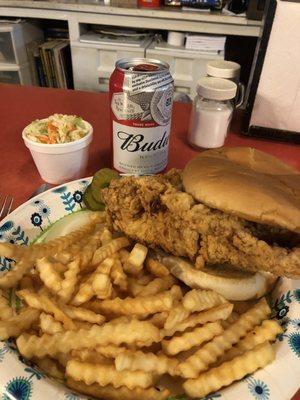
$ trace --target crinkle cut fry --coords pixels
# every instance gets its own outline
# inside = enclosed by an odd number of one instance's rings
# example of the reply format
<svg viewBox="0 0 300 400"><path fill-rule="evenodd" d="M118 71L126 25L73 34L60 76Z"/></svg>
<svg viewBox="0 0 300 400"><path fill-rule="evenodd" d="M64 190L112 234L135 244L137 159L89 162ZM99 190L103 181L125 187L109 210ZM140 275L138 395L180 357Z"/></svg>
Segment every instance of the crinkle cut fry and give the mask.
<svg viewBox="0 0 300 400"><path fill-rule="evenodd" d="M15 286L23 277L25 274L33 268L33 262L27 259L23 259L19 261L12 267L12 269L0 275L0 288L6 289L7 288L11 288Z"/></svg>
<svg viewBox="0 0 300 400"><path fill-rule="evenodd" d="M160 292L165 291L172 287L176 282L176 280L172 275L168 275L168 276L162 279L163 278L155 278L142 288L141 292L137 295L144 296L153 295Z"/></svg>
<svg viewBox="0 0 300 400"><path fill-rule="evenodd" d="M210 365L217 361L217 359L238 342L240 338L246 335L246 333L258 325L269 316L271 311L264 297L254 306L249 310L240 316L238 320L234 323L220 335L216 336L197 351L184 362L179 365L178 368L182 377L187 378L195 378L200 374L198 373L208 369Z"/></svg>
<svg viewBox="0 0 300 400"><path fill-rule="evenodd" d="M196 327L193 331L185 332L180 336L176 336L168 340L162 341L162 347L165 353L169 355L174 355L180 352L188 350L193 347L198 346L205 342L210 340L214 337L221 334L224 331L220 322L212 322L204 325L200 327Z"/></svg>
<svg viewBox="0 0 300 400"><path fill-rule="evenodd" d="M94 272L90 274L89 278L84 282L80 284L77 294L73 297L72 304L76 306L77 306L84 303L85 302L89 301L95 294L92 283L95 277L98 273L110 273L112 267L114 262L113 258L107 258L98 266Z"/></svg>
<svg viewBox="0 0 300 400"><path fill-rule="evenodd" d="M86 385L84 382L78 381L78 382L70 378L67 378L67 386L71 389L82 393L86 395L108 400L167 400L170 394L169 390L165 389L161 391L156 389L152 387L147 389L135 388L131 390L124 386L117 389L110 385L102 387L97 384Z"/></svg>
<svg viewBox="0 0 300 400"><path fill-rule="evenodd" d="M54 259L59 263L66 264L72 260L81 250L87 243L89 240L89 235L88 235L69 245L66 249L59 253L55 254Z"/></svg>
<svg viewBox="0 0 300 400"><path fill-rule="evenodd" d="M226 302L226 300L220 295L217 292L210 290L193 289L186 294L183 299L183 306L191 312L200 311L211 308L217 306Z"/></svg>
<svg viewBox="0 0 300 400"><path fill-rule="evenodd" d="M111 256L115 253L121 249L129 246L130 244L129 239L125 237L121 237L117 238L112 240L112 241L96 250L94 254L92 259L91 264L96 266L107 258Z"/></svg>
<svg viewBox="0 0 300 400"><path fill-rule="evenodd" d="M130 389L138 387L145 389L153 385L154 378L152 374L142 371L131 371L121 372L117 371L113 365L101 364L94 364L75 360L71 360L67 363L66 370L66 375L77 381L82 381L88 385L95 383L97 383L101 386L106 386L109 384L116 388L123 386L125 386Z"/></svg>
<svg viewBox="0 0 300 400"><path fill-rule="evenodd" d="M80 261L76 256L75 259L71 261L68 265L68 269L67 270L64 274L64 278L61 283L61 288L59 292L58 291L58 295L65 303L69 302L73 294L78 279L78 275L80 271Z"/></svg>
<svg viewBox="0 0 300 400"><path fill-rule="evenodd" d="M53 293L58 294L61 289L63 280L58 271L56 270L57 262L53 263L48 258L42 257L44 258L37 259L36 262L36 268L39 274L40 278L46 287ZM59 267L61 267L61 264L59 264Z"/></svg>
<svg viewBox="0 0 300 400"><path fill-rule="evenodd" d="M283 329L276 320L264 320L261 325L257 326L238 342L235 346L230 349L222 356L217 360L217 365L221 365L220 364L242 354L246 351L248 351L252 349L258 345L263 343L267 341L271 342L275 340L277 336L283 332Z"/></svg>
<svg viewBox="0 0 300 400"><path fill-rule="evenodd" d="M110 242L113 238L111 231L109 230L105 227L104 228L101 234L101 240L102 246Z"/></svg>
<svg viewBox="0 0 300 400"><path fill-rule="evenodd" d="M150 323L143 321L132 320L131 322L115 324L109 323L99 326L95 325L88 330L81 329L77 331L67 331L51 335L45 334L39 337L34 335L24 334L20 335L17 340L17 345L21 354L28 358L35 356L40 358L47 355L52 356L58 353L67 353L74 349L89 348L99 345L104 346L110 344L119 345L123 343L130 344L141 342L145 342L149 345L160 340L160 336L159 329Z"/></svg>
<svg viewBox="0 0 300 400"><path fill-rule="evenodd" d="M60 307L65 314L70 318L73 320L85 321L96 324L101 325L105 322L105 318L102 314L96 313L83 307L75 307L68 305L60 304Z"/></svg>
<svg viewBox="0 0 300 400"><path fill-rule="evenodd" d="M176 369L179 362L176 358L170 358L163 354L145 353L141 351L130 351L128 350L117 355L115 361L115 366L118 371L125 371L123 370L135 371L142 370L148 372L152 372L161 375L167 373L174 377Z"/></svg>
<svg viewBox="0 0 300 400"><path fill-rule="evenodd" d="M98 214L96 213L92 221L81 228L66 235L53 240L44 244L36 244L28 246L19 245L8 243L0 243L0 255L7 258L16 259L17 261L16 265L9 271L1 275L0 280L0 288L10 288L16 285L28 271L32 269L35 260L42 257L47 257L60 252L67 248L70 244L79 240L91 232L94 228L99 218L103 218Z"/></svg>
<svg viewBox="0 0 300 400"><path fill-rule="evenodd" d="M159 328L163 328L164 324L165 323L168 316L168 312L166 311L162 311L164 312L157 313L152 315L148 320L150 322Z"/></svg>
<svg viewBox="0 0 300 400"><path fill-rule="evenodd" d="M254 372L258 369L264 367L275 359L275 352L272 346L269 342L261 344L241 355L225 363L202 374L197 379L188 379L183 385L186 393L192 397L203 397L224 387L229 385L233 382L241 379L247 375Z"/></svg>
<svg viewBox="0 0 300 400"><path fill-rule="evenodd" d="M143 268L143 264L145 260L147 255L148 249L147 247L139 243L136 243L130 253L129 256L123 266L125 272L133 275L137 275Z"/></svg>
<svg viewBox="0 0 300 400"><path fill-rule="evenodd" d="M75 326L73 322L60 308L57 304L48 297L46 295L33 292L27 289L17 291L18 296L22 298L29 306L45 312L53 314L56 320L61 321L63 324L65 329L75 329Z"/></svg>
<svg viewBox="0 0 300 400"><path fill-rule="evenodd" d="M97 230L91 237L87 244L85 244L79 253L79 258L80 268L83 269L87 266L88 266L92 259L95 252L99 247L101 244L101 238L103 230Z"/></svg>
<svg viewBox="0 0 300 400"><path fill-rule="evenodd" d="M94 292L98 299L107 299L111 297L113 292L113 288L110 277L106 274L105 274L100 273L96 274L92 283L92 287Z"/></svg>
<svg viewBox="0 0 300 400"><path fill-rule="evenodd" d="M99 353L95 352L95 350L93 349L79 349L75 350L71 350L71 357L72 359L76 359L83 362L104 364L106 363L109 364L113 364L113 360L110 359L105 357Z"/></svg>
<svg viewBox="0 0 300 400"><path fill-rule="evenodd" d="M190 311L183 307L182 304L178 304L170 310L170 312L166 320L164 325L164 329L168 330L173 328L177 325L184 321L190 315Z"/></svg>
<svg viewBox="0 0 300 400"><path fill-rule="evenodd" d="M62 324L60 321L56 321L53 316L50 315L43 312L40 315L40 328L43 333L54 334L60 332L62 332L64 329Z"/></svg>
<svg viewBox="0 0 300 400"><path fill-rule="evenodd" d="M237 313L233 311L229 317L225 320L224 320L221 322L224 329L226 329L231 325L238 320L240 314ZM247 308L249 309L252 307Z"/></svg>
<svg viewBox="0 0 300 400"><path fill-rule="evenodd" d="M191 314L188 318L171 329L166 330L166 329L161 330L161 337L169 337L173 336L177 332L182 332L187 329L192 328L198 325L202 325L208 322L213 322L219 320L224 320L228 318L232 311L233 305L229 303L226 303L208 310L203 311L198 313Z"/></svg>
<svg viewBox="0 0 300 400"><path fill-rule="evenodd" d="M118 286L122 291L126 291L128 287L128 281L127 276L125 273L120 259L116 258L114 258L114 262L110 273L110 276L114 285Z"/></svg>
<svg viewBox="0 0 300 400"><path fill-rule="evenodd" d="M124 299L117 298L110 300L103 300L102 302L98 303L100 312L111 314L124 315L152 314L158 312L167 311L171 309L173 304L173 300L172 293L169 291L165 292L161 292L155 295L151 296L141 296L134 298L128 297Z"/></svg>
<svg viewBox="0 0 300 400"><path fill-rule="evenodd" d="M114 358L118 355L124 351L125 351L128 349L125 347L118 346L110 344L109 345L103 346L96 346L94 349L95 351L101 355L102 355L107 358Z"/></svg>
<svg viewBox="0 0 300 400"><path fill-rule="evenodd" d="M167 267L159 261L155 259L150 257L147 258L145 264L148 271L155 276L162 278L168 276L170 273Z"/></svg>
<svg viewBox="0 0 300 400"><path fill-rule="evenodd" d="M64 273L64 278L61 277L59 273L56 269L61 266L61 268L65 266L59 263L54 263L46 258L41 258L36 261L36 267L39 272L40 278L46 287L53 293L59 296L62 301L68 302L72 296L78 277L80 270L80 261L78 256L74 256L76 257L68 263L66 271Z"/></svg>
<svg viewBox="0 0 300 400"><path fill-rule="evenodd" d="M22 332L30 327L39 317L40 311L33 308L27 308L22 310L19 315L10 318L4 321L0 321L0 340L5 340L11 337L18 337Z"/></svg>
<svg viewBox="0 0 300 400"><path fill-rule="evenodd" d="M1 256L17 260L22 259L33 261L36 259L43 257L47 257L60 252L67 248L70 244L79 240L83 237L91 232L94 228L96 223L98 222L96 218L84 226L64 236L59 237L53 240L46 243L33 244L28 246L19 245L8 243L0 243L0 252Z"/></svg>

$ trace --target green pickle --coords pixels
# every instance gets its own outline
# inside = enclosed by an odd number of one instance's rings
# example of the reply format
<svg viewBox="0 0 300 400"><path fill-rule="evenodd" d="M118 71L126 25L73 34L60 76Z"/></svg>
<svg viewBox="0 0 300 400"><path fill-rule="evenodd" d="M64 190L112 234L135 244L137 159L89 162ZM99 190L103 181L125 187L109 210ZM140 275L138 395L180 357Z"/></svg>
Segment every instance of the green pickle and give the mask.
<svg viewBox="0 0 300 400"><path fill-rule="evenodd" d="M86 189L83 196L83 200L88 209L92 210L93 211L101 211L105 209L105 205L101 202L96 201L92 193L92 187L90 183Z"/></svg>
<svg viewBox="0 0 300 400"><path fill-rule="evenodd" d="M108 187L111 181L111 180L120 178L117 172L112 170L108 168L103 168L96 172L92 180L91 187L92 195L97 202L99 203L103 203L103 201L101 193L101 189Z"/></svg>

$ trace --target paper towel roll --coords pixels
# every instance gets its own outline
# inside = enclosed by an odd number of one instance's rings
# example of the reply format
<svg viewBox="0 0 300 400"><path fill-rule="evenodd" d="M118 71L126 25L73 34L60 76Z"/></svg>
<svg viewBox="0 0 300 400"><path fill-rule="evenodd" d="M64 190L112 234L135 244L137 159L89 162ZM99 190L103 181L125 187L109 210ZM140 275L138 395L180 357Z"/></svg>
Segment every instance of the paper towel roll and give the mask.
<svg viewBox="0 0 300 400"><path fill-rule="evenodd" d="M185 34L181 32L169 31L168 33L168 37L167 41L169 45L176 46L178 46L179 47L184 45L185 35Z"/></svg>

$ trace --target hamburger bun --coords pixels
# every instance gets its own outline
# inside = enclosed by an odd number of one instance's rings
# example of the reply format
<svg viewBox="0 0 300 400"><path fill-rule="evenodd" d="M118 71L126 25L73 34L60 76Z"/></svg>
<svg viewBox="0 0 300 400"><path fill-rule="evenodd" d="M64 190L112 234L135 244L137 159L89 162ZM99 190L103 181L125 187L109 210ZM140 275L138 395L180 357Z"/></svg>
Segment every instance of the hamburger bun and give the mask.
<svg viewBox="0 0 300 400"><path fill-rule="evenodd" d="M243 271L239 271L228 266L216 265L206 267L202 269L196 269L193 264L181 258L173 256L164 256L162 259L163 264L167 266L172 274L185 283L189 287L197 289L208 289L216 291L226 299L230 301L243 301L253 299L258 299L270 291L273 287L277 279L272 274L266 273L256 273L254 274Z"/></svg>
<svg viewBox="0 0 300 400"><path fill-rule="evenodd" d="M270 155L252 148L241 147L208 150L203 152L189 162L183 171L183 185L186 192L193 196L195 200L208 206L247 220L263 224L281 227L297 233L300 233L300 176L299 172L276 158ZM256 299L264 295L271 290L277 278L273 274L262 272L252 273L233 269L228 265L219 265L209 266L199 270L193 267L193 265L182 261L174 265L174 258L172 269L177 277L189 285L204 289L213 289L230 301L238 301Z"/></svg>
<svg viewBox="0 0 300 400"><path fill-rule="evenodd" d="M225 148L209 150L203 152L187 164L183 171L183 185L186 192L190 194L198 201L227 213L232 214L250 221L282 227L300 234L300 173L276 158L270 155L252 148L242 147L235 148Z"/></svg>

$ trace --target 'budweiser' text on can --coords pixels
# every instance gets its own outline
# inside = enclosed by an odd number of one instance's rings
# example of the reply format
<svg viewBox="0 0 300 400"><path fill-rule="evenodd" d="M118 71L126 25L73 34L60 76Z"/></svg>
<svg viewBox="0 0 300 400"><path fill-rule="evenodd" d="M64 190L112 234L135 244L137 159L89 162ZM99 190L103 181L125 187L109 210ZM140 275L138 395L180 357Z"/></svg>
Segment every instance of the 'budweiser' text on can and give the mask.
<svg viewBox="0 0 300 400"><path fill-rule="evenodd" d="M163 171L167 165L171 117L174 87L168 64L156 60L139 58L117 60L115 69L110 78L111 125L112 133L113 163L114 168L122 173L136 175L153 174Z"/></svg>

